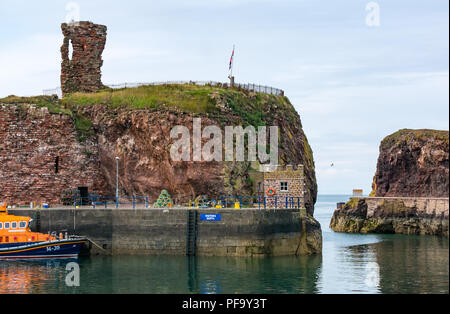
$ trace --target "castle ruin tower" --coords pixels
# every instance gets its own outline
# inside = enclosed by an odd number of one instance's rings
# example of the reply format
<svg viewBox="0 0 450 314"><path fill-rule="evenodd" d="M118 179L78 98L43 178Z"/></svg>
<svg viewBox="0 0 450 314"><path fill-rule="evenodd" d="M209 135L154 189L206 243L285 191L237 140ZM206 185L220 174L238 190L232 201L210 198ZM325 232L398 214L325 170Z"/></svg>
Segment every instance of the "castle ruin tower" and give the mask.
<svg viewBox="0 0 450 314"><path fill-rule="evenodd" d="M102 55L106 41L107 27L103 25L93 24L92 22L82 21L83 22L63 23L61 27L64 37L64 41L61 50L62 59L61 70L61 87L63 96L66 94L76 92L95 92L104 87L101 81L101 67L103 64Z"/></svg>

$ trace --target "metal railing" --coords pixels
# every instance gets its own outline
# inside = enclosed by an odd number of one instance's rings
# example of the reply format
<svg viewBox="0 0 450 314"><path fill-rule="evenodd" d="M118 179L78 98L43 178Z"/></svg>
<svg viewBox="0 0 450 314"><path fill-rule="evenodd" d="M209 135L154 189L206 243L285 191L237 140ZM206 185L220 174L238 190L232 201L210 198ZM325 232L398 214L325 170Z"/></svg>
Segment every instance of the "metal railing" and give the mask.
<svg viewBox="0 0 450 314"><path fill-rule="evenodd" d="M104 208L106 209L111 207L120 208L134 208L132 209L141 208L151 208L150 200L148 196L132 196L126 197L104 196L95 196L83 197L75 196L73 202L73 206L77 207L82 206L86 206L91 207L91 205L93 209L100 208L98 209Z"/></svg>
<svg viewBox="0 0 450 314"><path fill-rule="evenodd" d="M294 196L274 196L270 197L264 196L222 196L216 200L214 199L202 199L201 203L195 204L192 200L188 207L209 208L214 208L220 204L220 208L227 209L234 208L238 205L240 209L250 208L267 209L297 209L304 208L303 198ZM88 208L97 209L120 208L135 209L139 208L144 209L154 208L148 196L121 196L117 198L114 196L93 196L85 197L75 196L73 199L73 206L77 208Z"/></svg>
<svg viewBox="0 0 450 314"><path fill-rule="evenodd" d="M273 196L269 197L263 196L221 196L220 200L223 208L235 208L236 204L239 204L239 208L247 208L245 207L254 208L265 209L269 208L280 209L299 209L304 207L303 197L287 196Z"/></svg>
<svg viewBox="0 0 450 314"><path fill-rule="evenodd" d="M104 85L112 89L133 88L144 86L169 85L183 85L188 84L188 85L211 86L224 87L228 88L230 84L221 82L211 81L162 81L158 82L145 82L131 83L109 84ZM236 88L260 93L269 94L279 96L284 96L284 91L280 89L268 86L261 85L248 83L247 84L239 83L235 83L234 86ZM62 93L61 87L57 87L53 89L47 89L43 90L43 95L51 95L55 94L61 97Z"/></svg>
<svg viewBox="0 0 450 314"><path fill-rule="evenodd" d="M61 87L57 87L53 89L44 89L43 91L43 95L51 96L52 95L58 95L59 98L63 97L62 96L62 92Z"/></svg>

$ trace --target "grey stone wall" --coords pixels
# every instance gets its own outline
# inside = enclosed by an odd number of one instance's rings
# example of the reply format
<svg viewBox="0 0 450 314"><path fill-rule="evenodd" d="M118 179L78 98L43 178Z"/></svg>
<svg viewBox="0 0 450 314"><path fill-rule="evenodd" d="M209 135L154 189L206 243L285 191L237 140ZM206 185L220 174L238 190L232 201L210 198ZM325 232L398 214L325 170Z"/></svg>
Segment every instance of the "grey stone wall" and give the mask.
<svg viewBox="0 0 450 314"><path fill-rule="evenodd" d="M300 217L299 210L260 210L256 209L236 210L220 210L207 209L198 211L198 226L197 255L234 256L252 256L308 254L321 253L322 241L320 224L310 216ZM40 232L54 231L86 236L113 254L141 254L184 255L186 251L186 241L187 209L95 209L50 209L39 211L40 219ZM34 210L26 210L14 209L9 213L21 216L28 216L35 219L35 229L38 216L38 212ZM214 213L221 214L221 221L200 221L200 213ZM92 253L104 253L94 245Z"/></svg>

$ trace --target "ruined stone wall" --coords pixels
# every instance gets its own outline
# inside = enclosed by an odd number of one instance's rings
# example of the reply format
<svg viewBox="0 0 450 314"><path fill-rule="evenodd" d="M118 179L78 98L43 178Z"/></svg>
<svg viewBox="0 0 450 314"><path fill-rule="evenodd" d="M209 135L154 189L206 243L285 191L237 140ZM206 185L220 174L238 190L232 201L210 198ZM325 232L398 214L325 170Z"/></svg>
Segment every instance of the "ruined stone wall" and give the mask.
<svg viewBox="0 0 450 314"><path fill-rule="evenodd" d="M79 22L75 24L69 24L63 23L61 27L64 37L64 42L61 48L62 61L61 68L61 87L63 95L68 93L77 92L94 92L104 87L101 81L101 68L103 61L101 56L105 46L107 27L103 25L94 24L90 22ZM71 57L69 54L69 47L73 46L73 52Z"/></svg>
<svg viewBox="0 0 450 314"><path fill-rule="evenodd" d="M12 204L28 204L33 201L54 204L59 204L62 191L82 187L88 187L90 191L105 192L104 180L99 167L97 147L93 141L79 142L73 119L69 115L59 114L50 114L47 108L28 105L0 105L0 201Z"/></svg>

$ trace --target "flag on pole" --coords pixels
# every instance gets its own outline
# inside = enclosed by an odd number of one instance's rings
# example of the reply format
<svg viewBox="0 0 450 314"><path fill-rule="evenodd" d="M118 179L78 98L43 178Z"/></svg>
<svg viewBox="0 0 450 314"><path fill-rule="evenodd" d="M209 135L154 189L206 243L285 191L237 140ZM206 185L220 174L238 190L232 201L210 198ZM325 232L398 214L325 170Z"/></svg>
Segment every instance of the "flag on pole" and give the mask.
<svg viewBox="0 0 450 314"><path fill-rule="evenodd" d="M233 49L232 54L230 59L229 70L231 70L233 65L233 60L235 51L235 47L233 45Z"/></svg>

